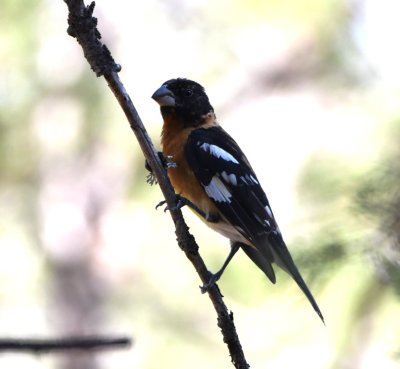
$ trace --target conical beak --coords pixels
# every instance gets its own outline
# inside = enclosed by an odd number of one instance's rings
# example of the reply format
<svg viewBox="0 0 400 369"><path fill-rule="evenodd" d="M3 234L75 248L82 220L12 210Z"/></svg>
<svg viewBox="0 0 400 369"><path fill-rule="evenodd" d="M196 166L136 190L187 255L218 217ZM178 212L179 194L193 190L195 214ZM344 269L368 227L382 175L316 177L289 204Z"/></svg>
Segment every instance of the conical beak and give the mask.
<svg viewBox="0 0 400 369"><path fill-rule="evenodd" d="M152 96L152 100L153 98L162 108L163 106L174 107L175 105L175 99L174 95L171 90L168 89L166 85L162 85L158 90L156 90Z"/></svg>

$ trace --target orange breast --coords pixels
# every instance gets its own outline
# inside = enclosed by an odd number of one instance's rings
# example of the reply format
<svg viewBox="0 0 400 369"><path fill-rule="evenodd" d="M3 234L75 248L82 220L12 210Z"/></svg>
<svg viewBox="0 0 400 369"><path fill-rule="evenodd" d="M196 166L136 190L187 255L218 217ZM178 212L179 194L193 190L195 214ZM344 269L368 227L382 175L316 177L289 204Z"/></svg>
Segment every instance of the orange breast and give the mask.
<svg viewBox="0 0 400 369"><path fill-rule="evenodd" d="M176 193L181 195L197 205L202 210L207 214L211 212L218 213L217 209L213 203L208 197L189 166L184 155L184 144L193 128L188 128L178 131L171 132L168 130L164 130L162 138L163 151L164 155L172 157L172 161L176 164L176 168L172 168L168 169L168 175L174 188Z"/></svg>

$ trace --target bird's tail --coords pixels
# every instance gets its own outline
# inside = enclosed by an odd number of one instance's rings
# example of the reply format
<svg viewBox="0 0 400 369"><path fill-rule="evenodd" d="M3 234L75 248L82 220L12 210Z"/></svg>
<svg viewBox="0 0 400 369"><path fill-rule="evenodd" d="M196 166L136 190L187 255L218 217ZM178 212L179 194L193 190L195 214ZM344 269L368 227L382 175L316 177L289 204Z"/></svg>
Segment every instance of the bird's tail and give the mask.
<svg viewBox="0 0 400 369"><path fill-rule="evenodd" d="M295 264L282 238L275 235L273 237L269 237L269 241L272 247L273 252L275 257L275 262L283 269L289 274L290 274L305 295L320 318L325 325L324 318L313 296L302 277Z"/></svg>
<svg viewBox="0 0 400 369"><path fill-rule="evenodd" d="M257 249L255 247L242 243L240 243L240 245L243 250L252 261L262 270L272 283L276 284L276 279L274 271L270 260Z"/></svg>

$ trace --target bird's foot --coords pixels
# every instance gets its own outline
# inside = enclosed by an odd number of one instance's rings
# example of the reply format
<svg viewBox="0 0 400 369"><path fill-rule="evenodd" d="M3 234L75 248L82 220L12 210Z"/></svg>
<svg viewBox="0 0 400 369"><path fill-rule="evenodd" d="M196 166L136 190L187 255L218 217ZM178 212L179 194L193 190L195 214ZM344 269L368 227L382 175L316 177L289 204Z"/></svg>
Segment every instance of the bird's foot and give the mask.
<svg viewBox="0 0 400 369"><path fill-rule="evenodd" d="M171 156L166 156L160 151L157 153L162 164L165 169L176 168L177 164L173 161L173 157ZM146 159L145 163L145 167L149 172L149 173L146 177L146 182L151 185L157 184L158 182L148 161Z"/></svg>
<svg viewBox="0 0 400 369"><path fill-rule="evenodd" d="M202 286L200 286L201 293L203 293L203 294L207 292L214 286L215 286L219 289L216 283L220 278L222 274L223 271L220 271L214 274L210 273L210 277L207 283L206 283Z"/></svg>
<svg viewBox="0 0 400 369"><path fill-rule="evenodd" d="M240 243L236 242L231 242L231 249L227 257L219 271L214 274L210 273L210 278L208 282L201 287L201 292L204 293L208 291L209 289L213 287L220 278L231 260L239 249L240 247Z"/></svg>
<svg viewBox="0 0 400 369"><path fill-rule="evenodd" d="M165 206L164 211L165 212L169 210L173 210L174 211L180 209L184 206L186 205L186 199L181 196L176 194L175 197L175 205L171 208L167 205ZM157 204L155 208L157 209L161 206L165 205L166 204L166 200L163 200Z"/></svg>
<svg viewBox="0 0 400 369"><path fill-rule="evenodd" d="M154 172L151 172L147 174L146 178L146 182L150 185L154 185L158 183L156 176L152 173Z"/></svg>

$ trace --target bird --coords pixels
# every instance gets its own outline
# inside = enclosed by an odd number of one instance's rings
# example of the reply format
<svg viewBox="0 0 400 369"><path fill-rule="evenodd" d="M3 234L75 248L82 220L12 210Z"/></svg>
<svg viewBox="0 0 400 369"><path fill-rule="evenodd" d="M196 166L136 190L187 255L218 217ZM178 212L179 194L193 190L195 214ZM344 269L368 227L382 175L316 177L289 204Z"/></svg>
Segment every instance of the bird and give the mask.
<svg viewBox="0 0 400 369"><path fill-rule="evenodd" d="M272 263L276 264L291 276L305 295L324 324L324 318L313 296L296 266L283 238L265 193L253 169L245 155L234 139L221 127L203 86L196 82L185 78L175 78L164 82L151 97L159 104L163 123L161 138L162 155L165 159L168 175L177 197L177 206L181 207L187 205L212 229L229 239L231 247L229 254L219 271L212 275L209 282L202 287L203 293L216 283L235 254L240 248L256 264L272 283L276 284L276 278Z"/></svg>

